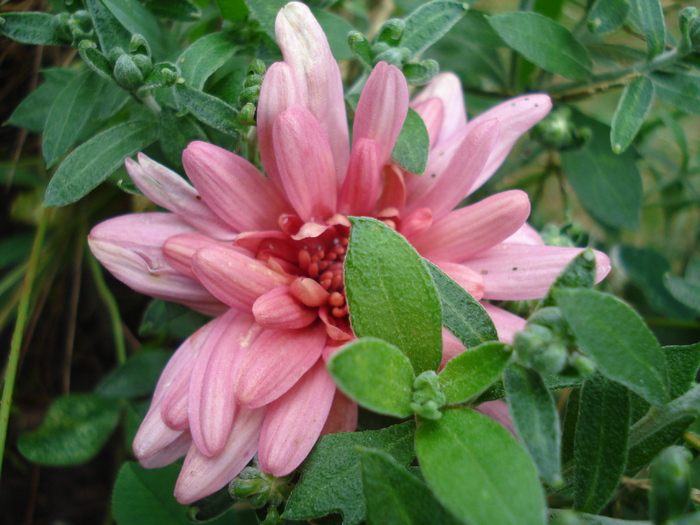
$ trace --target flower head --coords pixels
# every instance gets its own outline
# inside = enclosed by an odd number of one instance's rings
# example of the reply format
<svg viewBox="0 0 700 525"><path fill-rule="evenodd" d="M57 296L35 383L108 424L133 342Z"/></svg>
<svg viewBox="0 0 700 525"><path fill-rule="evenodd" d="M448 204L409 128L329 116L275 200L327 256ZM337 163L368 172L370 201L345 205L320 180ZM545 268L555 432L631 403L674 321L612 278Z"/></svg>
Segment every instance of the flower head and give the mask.
<svg viewBox="0 0 700 525"><path fill-rule="evenodd" d="M372 216L390 225L478 299L528 299L542 297L559 271L578 253L579 249L546 247L525 222L531 209L526 194L515 189L453 211L456 205L492 175L518 138L548 113L552 103L546 95L530 95L507 101L467 123L459 80L449 73L440 75L410 103L407 84L400 70L380 62L370 75L357 106L350 147L340 72L322 30L305 5L292 2L280 11L275 30L285 60L271 66L262 85L257 116L260 154L267 177L247 160L211 144L196 141L186 148L182 161L194 188L173 172L142 155L125 165L142 193L172 213L143 213L114 218L93 228L89 241L94 254L115 276L139 292L181 303L216 317L185 341L162 372L149 410L134 441L134 453L145 467L159 467L187 454L175 491L177 499L186 504L216 491L237 475L257 452L261 469L278 477L290 473L303 461L321 434L355 429L357 406L336 389L324 362L340 344L353 338L344 291L343 266L350 228L349 215ZM389 158L410 105L424 118L432 143L426 173L421 177L404 172ZM502 339L507 340L525 321L491 305L486 305ZM445 359L465 349L445 331ZM599 253L599 278L608 272L608 259Z"/></svg>

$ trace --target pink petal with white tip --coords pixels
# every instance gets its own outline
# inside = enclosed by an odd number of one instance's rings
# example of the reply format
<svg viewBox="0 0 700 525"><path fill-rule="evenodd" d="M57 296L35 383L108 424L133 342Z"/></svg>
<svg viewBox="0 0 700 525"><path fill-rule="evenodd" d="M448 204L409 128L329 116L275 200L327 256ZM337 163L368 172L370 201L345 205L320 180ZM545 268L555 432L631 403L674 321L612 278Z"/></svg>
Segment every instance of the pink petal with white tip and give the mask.
<svg viewBox="0 0 700 525"><path fill-rule="evenodd" d="M138 153L139 164L129 158L125 159L126 168L137 187L153 202L177 214L188 223L204 233L218 239L234 239L235 231L230 227L203 202L196 189L186 182L181 176L162 165L152 160L142 153Z"/></svg>
<svg viewBox="0 0 700 525"><path fill-rule="evenodd" d="M192 266L197 279L219 299L233 308L250 313L253 305L259 296L281 285L288 284L292 279L270 269L266 264L234 250L217 246L210 246L199 250L192 259Z"/></svg>
<svg viewBox="0 0 700 525"><path fill-rule="evenodd" d="M326 341L326 332L323 323L301 330L264 330L247 353L241 358L233 384L236 391L237 403L254 409L268 404L284 394L313 366L320 357Z"/></svg>
<svg viewBox="0 0 700 525"><path fill-rule="evenodd" d="M481 303L492 320L496 328L499 340L508 344L513 344L513 337L516 332L523 330L526 324L526 320L514 314L488 303Z"/></svg>
<svg viewBox="0 0 700 525"><path fill-rule="evenodd" d="M196 141L189 144L183 153L183 164L189 177L206 202L218 216L238 232L276 228L279 214L290 211L289 205L272 183L249 162L241 157L212 144Z"/></svg>
<svg viewBox="0 0 700 525"><path fill-rule="evenodd" d="M462 263L482 276L485 287L484 298L498 300L516 300L537 299L543 297L557 276L571 260L584 250L578 248L508 244L500 244ZM610 261L606 255L596 251L597 270L596 283L601 280L610 272Z"/></svg>
<svg viewBox="0 0 700 525"><path fill-rule="evenodd" d="M348 171L340 193L338 208L341 213L348 215L366 216L371 215L380 192L382 169L378 155L379 146L374 140L361 138L355 141Z"/></svg>
<svg viewBox="0 0 700 525"><path fill-rule="evenodd" d="M318 318L317 310L306 306L290 294L289 286L280 286L260 296L253 305L252 311L256 321L262 328L277 329L299 329L308 326Z"/></svg>
<svg viewBox="0 0 700 525"><path fill-rule="evenodd" d="M277 117L273 125L274 150L281 181L289 201L304 222L320 222L336 213L337 185L332 153L327 140L318 122L308 110L302 106L291 106Z"/></svg>
<svg viewBox="0 0 700 525"><path fill-rule="evenodd" d="M288 392L268 406L260 437L258 457L262 470L279 477L289 474L304 460L316 442L327 420L336 390L335 383L326 369L323 361L319 360Z"/></svg>
<svg viewBox="0 0 700 525"><path fill-rule="evenodd" d="M477 300L482 299L484 292L484 283L482 277L477 273L463 264L444 261L435 261L431 261L456 282Z"/></svg>
<svg viewBox="0 0 700 525"><path fill-rule="evenodd" d="M512 190L490 196L476 203L453 211L434 224L419 238L411 241L414 247L425 257L456 262L461 262L501 242L519 229L530 214L530 204L527 194L519 190Z"/></svg>
<svg viewBox="0 0 700 525"><path fill-rule="evenodd" d="M352 432L356 430L358 417L358 408L357 404L336 388L335 395L325 424L321 432L321 436L334 433L348 432Z"/></svg>
<svg viewBox="0 0 700 525"><path fill-rule="evenodd" d="M182 457L187 453L192 443L192 439L189 432L183 432L176 440L154 454L139 461L142 466L147 469L160 468L170 464Z"/></svg>
<svg viewBox="0 0 700 525"><path fill-rule="evenodd" d="M176 483L174 493L177 501L183 504L189 504L213 493L225 486L248 464L257 451L260 432L265 414L265 409L252 410L241 408L236 415L231 433L222 453L214 457L208 457L201 453L193 443L188 452Z"/></svg>
<svg viewBox="0 0 700 525"><path fill-rule="evenodd" d="M447 72L438 75L419 93L415 96L411 102L411 106L417 111L419 106L424 102L429 100L435 98L441 101L444 108L446 108L439 132L439 135L436 142L444 142L464 127L467 123L467 118L463 92L460 80L454 73Z"/></svg>

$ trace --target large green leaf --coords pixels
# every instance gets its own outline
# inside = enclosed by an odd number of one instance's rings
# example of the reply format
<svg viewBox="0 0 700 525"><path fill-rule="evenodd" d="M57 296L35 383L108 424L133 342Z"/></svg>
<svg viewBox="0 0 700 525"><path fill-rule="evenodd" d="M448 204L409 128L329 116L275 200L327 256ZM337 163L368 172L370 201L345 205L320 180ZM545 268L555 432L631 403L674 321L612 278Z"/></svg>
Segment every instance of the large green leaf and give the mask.
<svg viewBox="0 0 700 525"><path fill-rule="evenodd" d="M436 370L441 361L442 345L440 301L429 273L415 249L399 234L377 219L353 217L351 234L345 265L345 279L346 293L352 327L358 337L378 337L396 346L408 356L417 375L428 369Z"/></svg>
<svg viewBox="0 0 700 525"><path fill-rule="evenodd" d="M648 78L640 76L628 85L620 98L612 120L610 137L612 150L616 153L620 153L626 150L638 132L649 113L654 97L654 85Z"/></svg>
<svg viewBox="0 0 700 525"><path fill-rule="evenodd" d="M178 48L173 32L165 30L153 14L137 0L100 0L120 23L132 34L140 34L145 37L156 59L169 59Z"/></svg>
<svg viewBox="0 0 700 525"><path fill-rule="evenodd" d="M686 306L696 311L694 312L700 312L700 283L687 280L668 274L664 275L664 284L674 298Z"/></svg>
<svg viewBox="0 0 700 525"><path fill-rule="evenodd" d="M549 307L555 305L555 301L552 294L554 290L561 288L591 288L595 285L596 267L596 261L594 251L588 248L582 252L571 261L567 265L557 277L549 289L547 294L541 301L537 308Z"/></svg>
<svg viewBox="0 0 700 525"><path fill-rule="evenodd" d="M671 73L659 71L649 74L649 76L655 86L656 97L661 101L685 112L694 115L700 115L700 76L689 73Z"/></svg>
<svg viewBox="0 0 700 525"><path fill-rule="evenodd" d="M405 20L405 30L400 45L409 49L414 57L419 55L448 32L467 12L468 7L465 3L446 0L435 0L426 3L412 12Z"/></svg>
<svg viewBox="0 0 700 525"><path fill-rule="evenodd" d="M101 396L118 399L129 399L149 395L153 390L162 370L170 357L172 353L163 350L141 351L131 357L128 361L112 372L103 379L94 391Z"/></svg>
<svg viewBox="0 0 700 525"><path fill-rule="evenodd" d="M609 378L626 386L652 404L663 404L669 400L666 358L659 344L641 318L626 304L613 296L590 289L561 289L554 292L554 296L575 337L581 351L594 360L600 371Z"/></svg>
<svg viewBox="0 0 700 525"><path fill-rule="evenodd" d="M0 13L0 34L4 35L14 40L23 44L40 45L57 45L63 43L60 38L53 21L54 17L50 14L38 12L19 12L9 13Z"/></svg>
<svg viewBox="0 0 700 525"><path fill-rule="evenodd" d="M180 69L182 76L192 88L202 90L207 79L230 59L239 47L234 45L229 34L222 32L209 34L197 40L182 53L176 62Z"/></svg>
<svg viewBox="0 0 700 525"><path fill-rule="evenodd" d="M427 130L421 117L414 110L409 108L405 121L392 151L392 157L401 167L410 172L421 176L425 170L427 164L429 148L429 138Z"/></svg>
<svg viewBox="0 0 700 525"><path fill-rule="evenodd" d="M312 9L312 12L322 28L327 37L331 51L336 60L346 60L355 57L348 44L348 33L354 29L352 25L346 20L327 11L319 9Z"/></svg>
<svg viewBox="0 0 700 525"><path fill-rule="evenodd" d="M589 27L593 33L606 33L611 32L619 28L625 21L630 10L630 6L627 0L596 0L589 11Z"/></svg>
<svg viewBox="0 0 700 525"><path fill-rule="evenodd" d="M51 466L64 466L81 464L93 458L106 442L118 424L121 414L120 402L93 394L74 394L59 398L50 405L44 420L39 428L33 432L24 434L18 439L18 448L23 455L34 462Z"/></svg>
<svg viewBox="0 0 700 525"><path fill-rule="evenodd" d="M436 421L420 420L416 435L416 451L425 480L446 508L456 516L471 525L540 525L545 523L544 496L537 477L537 472L530 458L505 427L476 411L462 407L443 410L443 418Z"/></svg>
<svg viewBox="0 0 700 525"><path fill-rule="evenodd" d="M177 112L167 107L162 108L159 117L159 144L162 150L172 165L178 169L182 167L182 153L189 143L196 140L207 141L207 136L201 127L191 115L178 116Z"/></svg>
<svg viewBox="0 0 700 525"><path fill-rule="evenodd" d="M105 5L101 0L86 0L86 6L91 16L94 29L99 41L101 50L104 54L108 54L114 47L118 47L127 52L129 46L131 35L130 33Z"/></svg>
<svg viewBox="0 0 700 525"><path fill-rule="evenodd" d="M544 69L575 80L582 80L590 76L592 63L587 51L575 38L568 29L540 14L526 12L501 13L489 18L489 22L506 44L518 52L530 61Z"/></svg>
<svg viewBox="0 0 700 525"><path fill-rule="evenodd" d="M389 454L402 466L408 465L413 458L414 422L407 422L380 430L360 432L333 434L321 437L301 468L302 476L287 502L283 516L286 519L308 519L320 517L333 513L342 514L344 525L356 525L365 519L366 506L362 491L362 469L360 455L357 449L358 445L380 450Z"/></svg>
<svg viewBox="0 0 700 525"><path fill-rule="evenodd" d="M665 42L665 25L664 16L660 0L629 0L630 8L630 16L639 27L647 43L648 51L650 56L654 56L659 54L664 50Z"/></svg>
<svg viewBox="0 0 700 525"><path fill-rule="evenodd" d="M274 40L275 38L274 28L276 16L280 9L287 4L287 0L244 0L250 12L251 17L257 20L265 32Z"/></svg>
<svg viewBox="0 0 700 525"><path fill-rule="evenodd" d="M97 135L74 150L58 168L47 189L44 202L44 206L62 206L75 202L91 191L109 177L123 162L125 158L142 150L157 139L157 126L151 122L130 122L117 125Z"/></svg>
<svg viewBox="0 0 700 525"><path fill-rule="evenodd" d="M574 457L575 463L575 476L574 495L576 508L586 512L597 513L608 501L616 489L626 464L629 432L630 404L629 394L626 388L599 375L595 375L586 381L581 391L576 429Z"/></svg>
<svg viewBox="0 0 700 525"><path fill-rule="evenodd" d="M209 126L222 132L235 137L239 136L238 128L240 127L238 120L238 114L235 108L217 97L190 87L183 83L178 83L176 86L179 97L185 107L200 121Z"/></svg>
<svg viewBox="0 0 700 525"><path fill-rule="evenodd" d="M362 406L375 412L402 418L412 415L411 402L415 377L410 361L397 347L376 338L365 337L349 343L334 354L328 363L328 368L340 389Z"/></svg>

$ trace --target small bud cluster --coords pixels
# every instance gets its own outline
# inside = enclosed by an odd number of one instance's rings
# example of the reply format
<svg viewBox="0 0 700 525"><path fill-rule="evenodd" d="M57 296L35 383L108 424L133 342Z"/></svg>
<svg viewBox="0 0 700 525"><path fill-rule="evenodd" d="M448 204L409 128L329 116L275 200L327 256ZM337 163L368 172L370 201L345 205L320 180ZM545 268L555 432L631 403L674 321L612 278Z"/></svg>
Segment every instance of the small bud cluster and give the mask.
<svg viewBox="0 0 700 525"><path fill-rule="evenodd" d="M262 60L254 59L250 65L238 101L241 108L238 118L242 124L252 126L256 124L256 111L261 87L266 70L266 66Z"/></svg>
<svg viewBox="0 0 700 525"><path fill-rule="evenodd" d="M533 129L533 133L535 137L544 147L557 149L563 151L575 149L579 148L589 141L592 135L591 129L585 126L579 127L572 121L572 115L571 110L567 107L560 107L551 112L546 118L538 123Z"/></svg>
<svg viewBox="0 0 700 525"><path fill-rule="evenodd" d="M266 506L277 507L287 500L293 488L290 482L291 476L277 478L262 471L258 464L244 468L238 476L232 480L229 486L229 493L234 499L243 500L250 504L254 509L260 509Z"/></svg>
<svg viewBox="0 0 700 525"><path fill-rule="evenodd" d="M414 413L426 419L437 420L441 418L442 414L439 410L446 402L446 396L442 391L436 373L432 370L428 370L419 375L414 381L412 402L410 406Z"/></svg>
<svg viewBox="0 0 700 525"><path fill-rule="evenodd" d="M684 55L688 53L700 53L700 10L694 7L688 7L679 12L679 27L681 32L681 36L678 48L680 54Z"/></svg>

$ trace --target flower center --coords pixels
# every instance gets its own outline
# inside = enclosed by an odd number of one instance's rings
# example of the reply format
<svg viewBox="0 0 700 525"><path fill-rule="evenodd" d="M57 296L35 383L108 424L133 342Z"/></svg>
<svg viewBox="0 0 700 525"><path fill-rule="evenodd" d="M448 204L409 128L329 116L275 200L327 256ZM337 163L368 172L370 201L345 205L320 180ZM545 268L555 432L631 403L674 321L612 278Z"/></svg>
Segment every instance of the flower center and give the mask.
<svg viewBox="0 0 700 525"><path fill-rule="evenodd" d="M343 266L348 244L348 236L337 235L328 241L311 246L304 244L298 251L298 266L307 277L317 282L328 295L321 294L329 308L330 314L337 318L344 317L348 312L344 290L344 281Z"/></svg>

